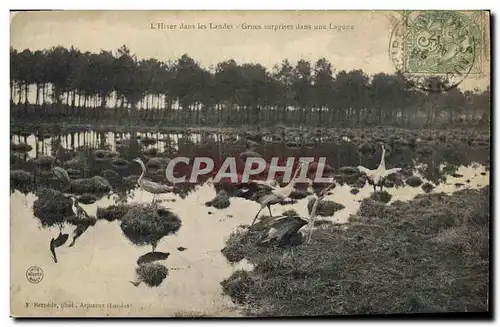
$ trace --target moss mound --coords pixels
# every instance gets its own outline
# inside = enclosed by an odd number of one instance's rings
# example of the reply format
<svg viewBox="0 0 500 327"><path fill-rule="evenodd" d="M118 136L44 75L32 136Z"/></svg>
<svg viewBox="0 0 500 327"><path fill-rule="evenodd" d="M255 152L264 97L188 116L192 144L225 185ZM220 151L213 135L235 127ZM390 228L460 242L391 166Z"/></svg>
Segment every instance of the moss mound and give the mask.
<svg viewBox="0 0 500 327"><path fill-rule="evenodd" d="M247 297L250 293L250 289L255 285L250 275L247 271L243 270L237 270L227 279L221 282L223 292L231 297L235 303L242 305L247 303L249 299Z"/></svg>
<svg viewBox="0 0 500 327"><path fill-rule="evenodd" d="M385 191L378 191L380 192L375 192L371 194L370 199L381 202L386 203L387 203L391 200L392 196L392 195Z"/></svg>
<svg viewBox="0 0 500 327"><path fill-rule="evenodd" d="M305 189L295 189L290 193L289 198L293 200L298 200L303 199L312 194L311 193Z"/></svg>
<svg viewBox="0 0 500 327"><path fill-rule="evenodd" d="M412 187L418 187L423 184L423 182L420 177L416 176L411 176L406 179L406 184Z"/></svg>
<svg viewBox="0 0 500 327"><path fill-rule="evenodd" d="M171 159L168 158L158 157L154 157L150 159L149 159L146 165L149 168L155 168L157 169L166 168Z"/></svg>
<svg viewBox="0 0 500 327"><path fill-rule="evenodd" d="M253 236L248 233L245 237L232 235L228 240L226 252L246 258L256 268L251 272L238 272L223 282L223 290L237 302L243 302L246 306L246 314L257 316L295 316L448 312L488 311L489 273L488 232L489 224L489 186L480 190L464 190L456 192L451 196L440 194L422 195L409 202L389 205L370 199L364 200L358 213L345 228L329 226L316 230L311 243L294 247L293 253L286 249L277 247L260 249L252 244Z"/></svg>
<svg viewBox="0 0 500 327"><path fill-rule="evenodd" d="M159 240L165 236L176 233L181 228L181 221L178 216L169 211L151 204L147 204L145 205L131 205L124 216L122 217L120 226L125 236L135 245L151 245L155 247Z"/></svg>
<svg viewBox="0 0 500 327"><path fill-rule="evenodd" d="M132 188L135 186L137 186L137 182L140 176L136 175L131 175L123 178L122 181L127 188Z"/></svg>
<svg viewBox="0 0 500 327"><path fill-rule="evenodd" d="M416 150L417 154L418 154L424 157L429 157L433 155L434 153L434 151L432 147L428 146L424 146L424 147L419 148Z"/></svg>
<svg viewBox="0 0 500 327"><path fill-rule="evenodd" d="M302 235L297 231L307 222L296 216L285 216L284 221L275 217L264 216L250 229L239 229L230 234L225 246L221 251L229 263L236 263L245 258L249 259L260 255L261 254L273 252L275 248L288 248L297 246L303 242ZM272 235L279 237L274 239L268 236Z"/></svg>
<svg viewBox="0 0 500 327"><path fill-rule="evenodd" d="M221 190L212 200L205 203L205 205L209 207L213 207L217 209L224 209L229 207L230 205L230 201L229 197L225 191Z"/></svg>
<svg viewBox="0 0 500 327"><path fill-rule="evenodd" d="M82 194L82 195L78 197L78 202L85 204L91 204L95 203L98 199L98 197L97 197L93 194L85 193L87 194Z"/></svg>
<svg viewBox="0 0 500 327"><path fill-rule="evenodd" d="M370 198L365 198L361 203L360 207L358 211L358 215L363 217L367 219L381 219L379 220L389 219L393 218L394 214L393 213L395 209L393 206L388 206L384 203L379 201L374 200Z"/></svg>
<svg viewBox="0 0 500 327"><path fill-rule="evenodd" d="M150 287L157 287L161 285L163 281L168 275L168 269L164 266L160 264L156 263L147 263L143 264L136 268L136 273L139 280L143 282Z"/></svg>
<svg viewBox="0 0 500 327"><path fill-rule="evenodd" d="M119 154L117 152L109 151L111 150L99 149L94 151L94 157L97 159L107 159L111 160L113 158L117 157Z"/></svg>
<svg viewBox="0 0 500 327"><path fill-rule="evenodd" d="M11 144L11 151L20 153L24 153L28 152L32 150L32 146L24 143L20 143L18 144Z"/></svg>
<svg viewBox="0 0 500 327"><path fill-rule="evenodd" d="M119 220L123 218L128 211L130 209L131 205L125 204L121 204L117 205L112 205L106 208L97 207L97 211L97 215L96 213L98 219L104 219L108 221L110 221Z"/></svg>
<svg viewBox="0 0 500 327"><path fill-rule="evenodd" d="M41 156L36 159L33 160L34 163L40 168L44 170L50 170L54 161L54 157L50 156Z"/></svg>
<svg viewBox="0 0 500 327"><path fill-rule="evenodd" d="M129 167L130 162L122 158L114 158L111 163L113 167L113 168L118 169L125 169Z"/></svg>
<svg viewBox="0 0 500 327"><path fill-rule="evenodd" d="M38 198L33 205L33 210L34 216L40 220L42 227L47 227L60 226L65 222L68 217L74 216L72 209L72 200L59 191L44 188L37 191Z"/></svg>
<svg viewBox="0 0 500 327"><path fill-rule="evenodd" d="M70 189L72 193L81 194L87 193L98 194L102 194L110 192L112 189L112 187L108 180L101 176L93 176L95 177L72 180L71 182Z"/></svg>
<svg viewBox="0 0 500 327"><path fill-rule="evenodd" d="M106 179L116 179L120 177L118 173L117 172L113 170L107 169L108 170L103 170L100 175Z"/></svg>
<svg viewBox="0 0 500 327"><path fill-rule="evenodd" d="M345 208L345 206L336 202L328 200L321 200L317 207L316 215L324 217L333 216L335 212L341 210ZM312 198L308 203L308 208L309 214L311 211L313 206L315 201L316 201L316 198Z"/></svg>
<svg viewBox="0 0 500 327"><path fill-rule="evenodd" d="M34 178L32 174L26 171L22 170L11 170L10 173L10 185L11 189L17 189L24 193L29 192L32 188L34 184Z"/></svg>
<svg viewBox="0 0 500 327"><path fill-rule="evenodd" d="M426 193L430 193L434 188L434 187L431 183L427 182L425 183L421 186L422 190Z"/></svg>

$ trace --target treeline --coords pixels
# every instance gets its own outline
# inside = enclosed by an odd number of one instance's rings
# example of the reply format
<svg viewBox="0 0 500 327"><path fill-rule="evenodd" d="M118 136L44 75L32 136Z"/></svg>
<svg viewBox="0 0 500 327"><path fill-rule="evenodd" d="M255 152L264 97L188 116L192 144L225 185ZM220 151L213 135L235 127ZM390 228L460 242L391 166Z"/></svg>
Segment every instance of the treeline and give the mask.
<svg viewBox="0 0 500 327"><path fill-rule="evenodd" d="M11 112L15 119L65 117L75 117L91 120L139 119L146 122L174 125L185 124L218 125L254 125L295 124L350 127L381 125L399 125L449 123L489 119L490 105L490 90L462 92L458 87L441 93L423 91L408 87L402 75L379 73L370 77L361 70L336 71L333 64L323 57L313 63L303 59L293 64L285 59L270 71L260 64L247 63L241 64L228 60L206 69L186 54L174 62L155 59L139 60L125 45L115 51L83 52L73 47L69 49L60 46L45 50L32 51L27 48L21 52L10 48L10 60Z"/></svg>

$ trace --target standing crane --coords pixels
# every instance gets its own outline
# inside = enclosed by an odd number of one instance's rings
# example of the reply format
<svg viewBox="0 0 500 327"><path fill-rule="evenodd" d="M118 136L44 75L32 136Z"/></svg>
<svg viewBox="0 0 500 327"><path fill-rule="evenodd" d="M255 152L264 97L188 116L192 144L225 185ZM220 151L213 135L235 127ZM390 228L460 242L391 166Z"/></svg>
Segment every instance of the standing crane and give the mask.
<svg viewBox="0 0 500 327"><path fill-rule="evenodd" d="M308 226L308 233L306 243L310 243L311 240L314 227L314 223L317 216L316 214L317 210L319 204L322 200L329 192L334 186L335 188L335 184L331 184L328 186L319 193L317 198L315 198L315 201L309 213Z"/></svg>
<svg viewBox="0 0 500 327"><path fill-rule="evenodd" d="M381 191L383 187L383 183L386 177L394 173L401 171L401 168L386 169L385 164L385 149L383 143L379 142L378 144L381 146L382 150L381 160L377 169L371 170L362 166L357 166L358 170L366 175L368 179L369 184L373 185L374 191L376 193L376 186L379 186Z"/></svg>
<svg viewBox="0 0 500 327"><path fill-rule="evenodd" d="M172 192L174 189L174 187L158 183L148 180L143 179L144 176L146 172L146 168L144 163L143 162L140 158L135 158L137 159L133 159L133 161L137 162L141 165L142 169L142 173L139 178L137 182L141 188L145 191L150 193L153 194L153 198L152 203L154 202L156 195L160 194L164 194Z"/></svg>
<svg viewBox="0 0 500 327"><path fill-rule="evenodd" d="M57 166L53 167L57 160L57 156L52 163L52 171L55 176L62 182L63 186L63 190L66 190L70 188L70 178L66 170L63 168L59 166Z"/></svg>
<svg viewBox="0 0 500 327"><path fill-rule="evenodd" d="M271 205L277 204L289 197L293 190L295 185L294 185L298 174L301 168L303 168L307 163L302 161L297 168L290 182L286 186L282 187L278 185L274 186L266 182L262 181L255 180L254 182L261 185L265 188L267 188L267 193L257 199L257 201L261 206L254 219L250 227L253 226L259 214L263 208L267 207L269 211L271 217L272 217L271 208L270 210ZM307 182L310 183L310 180Z"/></svg>

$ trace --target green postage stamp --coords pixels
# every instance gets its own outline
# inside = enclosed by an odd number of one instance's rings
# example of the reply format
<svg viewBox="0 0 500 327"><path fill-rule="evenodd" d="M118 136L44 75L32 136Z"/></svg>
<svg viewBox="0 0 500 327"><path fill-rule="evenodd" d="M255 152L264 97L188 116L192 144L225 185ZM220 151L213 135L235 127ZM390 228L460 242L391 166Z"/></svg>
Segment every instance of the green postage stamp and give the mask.
<svg viewBox="0 0 500 327"><path fill-rule="evenodd" d="M413 86L428 90L443 91L459 85L467 76L482 75L486 48L484 40L488 37L484 32L485 17L482 12L436 11L405 11L401 14L401 18L395 25L391 36L389 52L392 60L397 68ZM435 81L429 84L429 76L433 76Z"/></svg>

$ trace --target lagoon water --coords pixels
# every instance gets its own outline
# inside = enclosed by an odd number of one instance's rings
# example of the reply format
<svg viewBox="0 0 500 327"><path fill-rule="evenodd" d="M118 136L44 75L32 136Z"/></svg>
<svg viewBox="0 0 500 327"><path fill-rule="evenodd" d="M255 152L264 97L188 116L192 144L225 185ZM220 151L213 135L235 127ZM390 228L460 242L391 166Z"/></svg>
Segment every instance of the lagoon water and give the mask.
<svg viewBox="0 0 500 327"><path fill-rule="evenodd" d="M205 206L205 202L210 200L217 194L212 186L203 183L184 198L173 194L161 195L162 204L180 217L182 225L177 234L163 237L156 250L171 253L167 260L160 262L169 268L169 275L160 286L151 288L142 284L136 287L129 282L135 280L136 261L139 256L150 251L150 247L133 246L123 235L118 221L111 222L100 220L80 237L72 248L65 246L57 248L58 263L54 263L49 250L49 240L59 234L58 228L42 229L33 214L32 204L37 199L32 193L24 194L17 190L11 192L11 315L101 316L105 313L114 316L191 316L195 315L218 316L239 316L241 311L222 292L220 282L231 275L235 269L253 269L246 261L231 266L220 252L229 235L241 225L250 223L260 206L245 199L231 197L231 206L220 210ZM413 156L405 159L416 174L436 185L432 192L451 193L464 188L478 188L489 184L489 171L482 165L488 161L487 152L472 149L470 153L453 156L455 162L450 162L442 152L436 151L432 157L420 158ZM300 155L325 155L334 169L348 165L355 166L361 163L371 169L377 166L380 154L362 158L356 151L356 146L346 144L322 144L312 149L291 150L277 144L272 144L256 151L286 155L293 151ZM338 185L326 199L343 204L345 208L328 219L340 223L346 222L350 214L356 213L362 199L370 196L373 190L368 184L353 196L348 185ZM86 132L60 136L60 144L67 149L76 149L80 144L97 148L108 145L111 150L117 150L116 140L128 138L114 133L106 133L103 140L97 133ZM154 135L158 140L169 136L171 147L190 157L206 149L207 136L175 137L171 135ZM43 154L50 154L54 138L40 140L30 134L25 141L34 148L29 153L18 156L21 160L12 165L18 169L29 168L25 161ZM407 201L424 192L421 187L386 188L392 196L391 202L397 200ZM227 144L215 136L210 150L220 155L245 151L244 146ZM271 207L274 216L292 208L304 217L308 216L306 198L289 205ZM108 207L116 202L117 196L105 197L90 205L80 204L90 215L95 215L98 207ZM26 278L26 271L31 265L43 268L44 276L39 284L31 284ZM152 195L136 188L129 202L147 202L152 200ZM451 163L458 167L457 173L463 177L453 177L443 173L444 166ZM43 303L54 302L59 306L50 309L33 307L35 302ZM140 173L140 167L133 167L119 174ZM399 162L396 154L385 161L391 166ZM105 308L84 308L80 304L102 304ZM23 136L13 135L11 142L25 142ZM75 307L62 309L61 304L71 301ZM163 152L166 142L159 142L154 146ZM107 303L131 307L110 309ZM98 174L100 167L91 167L91 174ZM137 153L126 152L130 161ZM176 249L181 246L188 249L181 252ZM137 151L143 151L146 147L140 146ZM480 158L475 163L470 158ZM464 183L459 188L454 183ZM68 227L64 232L72 233Z"/></svg>

